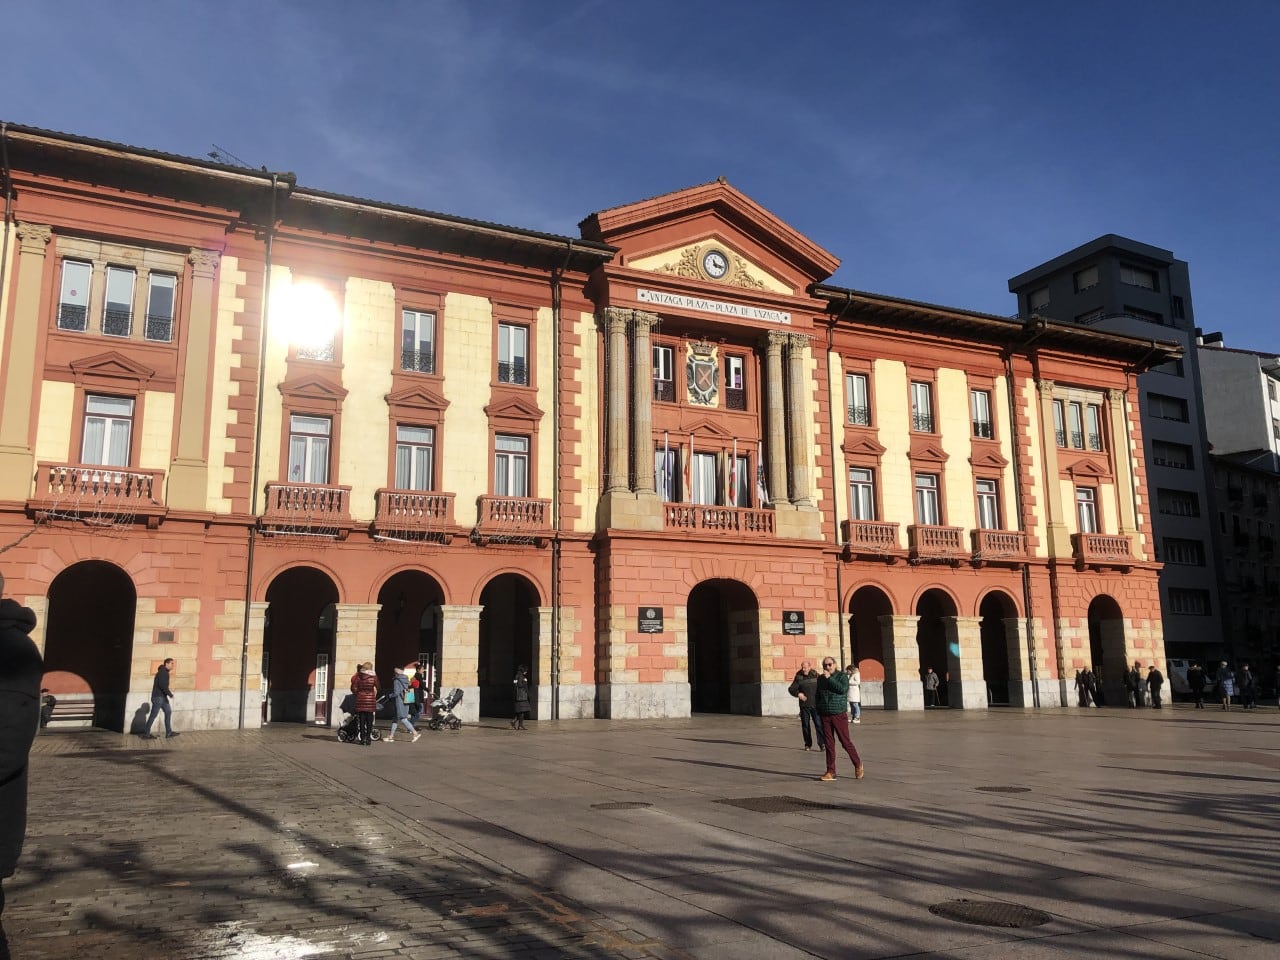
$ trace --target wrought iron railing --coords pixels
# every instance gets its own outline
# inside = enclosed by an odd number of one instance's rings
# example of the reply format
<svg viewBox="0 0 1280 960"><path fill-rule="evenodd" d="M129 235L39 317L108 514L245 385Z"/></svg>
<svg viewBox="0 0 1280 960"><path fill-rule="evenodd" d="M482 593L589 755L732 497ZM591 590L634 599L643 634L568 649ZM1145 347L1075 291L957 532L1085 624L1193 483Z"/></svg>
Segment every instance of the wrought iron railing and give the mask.
<svg viewBox="0 0 1280 960"><path fill-rule="evenodd" d="M87 307L68 303L60 303L58 313L57 324L59 329L82 332L87 329Z"/></svg>
<svg viewBox="0 0 1280 960"><path fill-rule="evenodd" d="M675 393L674 382L670 380L653 379L654 395L655 401L674 402L675 398Z"/></svg>
<svg viewBox="0 0 1280 960"><path fill-rule="evenodd" d="M148 314L145 321L144 334L147 340L159 342L171 342L173 333L173 317L169 315L154 315Z"/></svg>
<svg viewBox="0 0 1280 960"><path fill-rule="evenodd" d="M132 329L132 314L130 309L108 308L104 310L102 324L102 334L119 337L129 337Z"/></svg>
<svg viewBox="0 0 1280 960"><path fill-rule="evenodd" d="M852 425L867 426L871 426L871 412L869 407L864 405L850 405L847 407L848 417L848 423Z"/></svg>
<svg viewBox="0 0 1280 960"><path fill-rule="evenodd" d="M498 366L498 382L519 385L528 385L528 370L526 360L522 359L508 361L499 361Z"/></svg>
<svg viewBox="0 0 1280 960"><path fill-rule="evenodd" d="M424 350L402 349L401 370L430 374L435 373L434 350Z"/></svg>
<svg viewBox="0 0 1280 960"><path fill-rule="evenodd" d="M973 436L980 438L989 439L993 438L993 423L989 420L975 420L972 422Z"/></svg>
<svg viewBox="0 0 1280 960"><path fill-rule="evenodd" d="M725 388L724 393L726 409L744 411L747 409L746 402L746 391L742 388Z"/></svg>
<svg viewBox="0 0 1280 960"><path fill-rule="evenodd" d="M917 414L912 414L912 424L913 428L916 432L933 433L935 428L935 421L933 416L928 414Z"/></svg>

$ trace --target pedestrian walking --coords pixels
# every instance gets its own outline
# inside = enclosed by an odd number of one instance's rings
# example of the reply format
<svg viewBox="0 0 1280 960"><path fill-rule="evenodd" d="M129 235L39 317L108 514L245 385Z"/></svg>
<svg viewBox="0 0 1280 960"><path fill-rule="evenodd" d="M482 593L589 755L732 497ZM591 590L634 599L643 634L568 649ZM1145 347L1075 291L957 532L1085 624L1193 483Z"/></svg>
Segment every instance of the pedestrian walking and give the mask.
<svg viewBox="0 0 1280 960"><path fill-rule="evenodd" d="M1087 682L1088 692L1093 702L1094 706L1099 708L1104 705L1103 695L1100 683L1099 684L1097 673L1090 668L1086 668L1085 674Z"/></svg>
<svg viewBox="0 0 1280 960"><path fill-rule="evenodd" d="M0 604L0 811L4 812L0 819L0 915L4 906L3 881L13 875L24 844L28 796L28 757L40 720L40 685L43 675L43 663L39 651L29 635L36 625L35 613L11 599L1 599ZM7 959L10 954L2 923L0 923L0 957ZM4 578L0 575L0 595L3 595Z"/></svg>
<svg viewBox="0 0 1280 960"><path fill-rule="evenodd" d="M924 678L925 698L925 703L926 707L939 707L939 698L938 691L940 684L940 679L931 666L929 667Z"/></svg>
<svg viewBox="0 0 1280 960"><path fill-rule="evenodd" d="M165 720L166 739L179 736L179 732L172 729L171 716L171 703L173 696L171 689L171 676L177 662L172 658L166 658L156 672L151 693L151 711L141 738L149 740L157 738L150 731L159 714L163 712Z"/></svg>
<svg viewBox="0 0 1280 960"><path fill-rule="evenodd" d="M846 666L846 672L848 676L848 692L849 708L853 724L860 724L860 669L855 663L851 663Z"/></svg>
<svg viewBox="0 0 1280 960"><path fill-rule="evenodd" d="M1091 695L1089 688L1088 674L1086 670L1077 670L1075 678L1075 686L1078 697L1078 706L1082 708L1086 708L1090 706Z"/></svg>
<svg viewBox="0 0 1280 960"><path fill-rule="evenodd" d="M1226 661L1221 661L1217 674L1218 691L1221 699L1223 710L1229 710L1231 699L1235 692L1235 679Z"/></svg>
<svg viewBox="0 0 1280 960"><path fill-rule="evenodd" d="M815 734L818 750L825 750L824 734L820 718L816 710L818 673L814 670L810 661L803 660L787 692L799 701L799 714L805 751L812 751ZM813 728L813 735L810 731L810 724Z"/></svg>
<svg viewBox="0 0 1280 960"><path fill-rule="evenodd" d="M410 667L416 670L416 662L404 667L396 667L394 673L392 699L395 712L395 718L392 722L389 734L382 742L387 743L393 742L397 726L400 726L411 735L411 741L416 742L421 735L416 729L408 717L408 705L406 701L406 694L409 689L410 676L407 671Z"/></svg>
<svg viewBox="0 0 1280 960"><path fill-rule="evenodd" d="M1127 686L1130 694L1131 702L1130 706L1134 708L1141 708L1145 705L1144 690L1144 678L1142 674L1140 661L1135 661L1132 668L1126 675Z"/></svg>
<svg viewBox="0 0 1280 960"><path fill-rule="evenodd" d="M1204 703L1204 692L1206 685L1206 677L1203 669L1197 662L1193 662L1188 669L1187 676L1187 684L1194 698L1196 709L1203 709Z"/></svg>
<svg viewBox="0 0 1280 960"><path fill-rule="evenodd" d="M1151 708L1162 709L1161 692L1164 681L1163 675L1154 663L1149 666L1146 680L1146 684L1149 695Z"/></svg>
<svg viewBox="0 0 1280 960"><path fill-rule="evenodd" d="M829 657L822 661L823 670L817 681L817 694L816 707L821 720L825 747L826 771L820 779L828 782L836 780L835 765L837 739L844 748L854 766L855 778L862 779L864 775L864 766L850 737L847 710L848 674L839 670L835 660Z"/></svg>
<svg viewBox="0 0 1280 960"><path fill-rule="evenodd" d="M373 728L379 689L377 677L372 662L367 661L359 665L357 672L352 678L350 689L355 696L355 711L357 719L357 732L359 743L366 746L371 745Z"/></svg>
<svg viewBox="0 0 1280 960"><path fill-rule="evenodd" d="M1257 704L1257 686L1256 677L1251 671L1248 663L1242 663L1239 681L1239 690L1243 709L1255 709Z"/></svg>
<svg viewBox="0 0 1280 960"><path fill-rule="evenodd" d="M525 730L524 720L529 716L530 710L528 671L524 665L518 665L513 681L514 687L514 707L511 728L517 730Z"/></svg>

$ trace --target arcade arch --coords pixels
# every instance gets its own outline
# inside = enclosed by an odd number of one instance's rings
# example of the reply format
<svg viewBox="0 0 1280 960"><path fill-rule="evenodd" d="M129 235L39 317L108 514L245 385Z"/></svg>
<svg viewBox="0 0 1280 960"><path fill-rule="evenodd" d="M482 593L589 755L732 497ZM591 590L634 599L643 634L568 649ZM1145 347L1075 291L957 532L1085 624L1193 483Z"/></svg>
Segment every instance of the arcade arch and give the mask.
<svg viewBox="0 0 1280 960"><path fill-rule="evenodd" d="M690 592L687 603L687 658L692 712L728 713L760 715L762 708L759 607L754 593L744 584L730 579L713 579L701 582Z"/></svg>
<svg viewBox="0 0 1280 960"><path fill-rule="evenodd" d="M266 592L267 605L264 628L262 676L264 680L264 721L328 723L334 683L337 587L327 574L313 567L299 566L284 570L273 579Z"/></svg>
<svg viewBox="0 0 1280 960"><path fill-rule="evenodd" d="M876 706L884 703L884 683L886 679L886 658L892 656L892 649L886 649L886 638L891 642L890 627L885 627L881 618L892 616L892 604L886 593L877 587L868 585L858 588L849 599L848 618L851 660L860 666L862 706Z"/></svg>
<svg viewBox="0 0 1280 960"><path fill-rule="evenodd" d="M381 684L389 690L395 667L417 662L425 677L425 667L429 667L433 688L426 693L434 693L439 682L443 619L442 608L445 599L442 585L427 573L417 570L405 570L393 575L384 583L377 596L379 608L376 639L375 668Z"/></svg>
<svg viewBox="0 0 1280 960"><path fill-rule="evenodd" d="M1124 676L1127 665L1127 658L1124 617L1121 609L1116 601L1108 595L1099 595L1090 603L1087 616L1091 665L1102 694L1103 705L1122 706L1126 703Z"/></svg>
<svg viewBox="0 0 1280 960"><path fill-rule="evenodd" d="M986 684L988 704L1023 706L1022 685L1017 681L1021 674L1021 661L1016 637L1010 638L1010 629L1016 630L1017 607L1011 597L999 590L993 590L983 597L978 610L983 674Z"/></svg>
<svg viewBox="0 0 1280 960"><path fill-rule="evenodd" d="M917 601L915 613L918 618L916 639L919 655L919 674L922 685L928 669L932 668L939 676L938 706L950 706L952 695L950 677L959 675L959 647L955 632L955 619L958 612L954 601L944 590L932 588L925 591Z"/></svg>
<svg viewBox="0 0 1280 960"><path fill-rule="evenodd" d="M480 594L479 644L477 670L480 716L508 718L512 716L514 697L513 677L518 664L529 668L531 705L538 704L538 688L544 674L540 661L538 591L528 579L517 573L503 573L488 582Z"/></svg>

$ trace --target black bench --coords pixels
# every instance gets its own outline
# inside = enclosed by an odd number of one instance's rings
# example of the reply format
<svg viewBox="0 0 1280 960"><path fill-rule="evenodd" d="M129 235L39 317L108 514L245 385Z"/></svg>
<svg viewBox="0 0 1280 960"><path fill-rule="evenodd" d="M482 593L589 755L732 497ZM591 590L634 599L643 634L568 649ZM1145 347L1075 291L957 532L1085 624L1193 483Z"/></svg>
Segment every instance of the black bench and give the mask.
<svg viewBox="0 0 1280 960"><path fill-rule="evenodd" d="M57 723L63 723L79 726L91 726L94 718L95 695L82 693L74 694L54 694L56 702L54 706L47 725L51 726Z"/></svg>

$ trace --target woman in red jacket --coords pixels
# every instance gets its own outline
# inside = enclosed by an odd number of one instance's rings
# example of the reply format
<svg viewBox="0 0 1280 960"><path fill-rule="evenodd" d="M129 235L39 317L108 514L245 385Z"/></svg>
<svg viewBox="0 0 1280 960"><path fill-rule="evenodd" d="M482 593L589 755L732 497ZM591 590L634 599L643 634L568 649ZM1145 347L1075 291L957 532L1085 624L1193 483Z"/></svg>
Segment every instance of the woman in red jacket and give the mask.
<svg viewBox="0 0 1280 960"><path fill-rule="evenodd" d="M357 674L352 678L351 691L356 697L356 708L359 743L370 746L379 687L377 677L371 662L365 662L359 666Z"/></svg>

